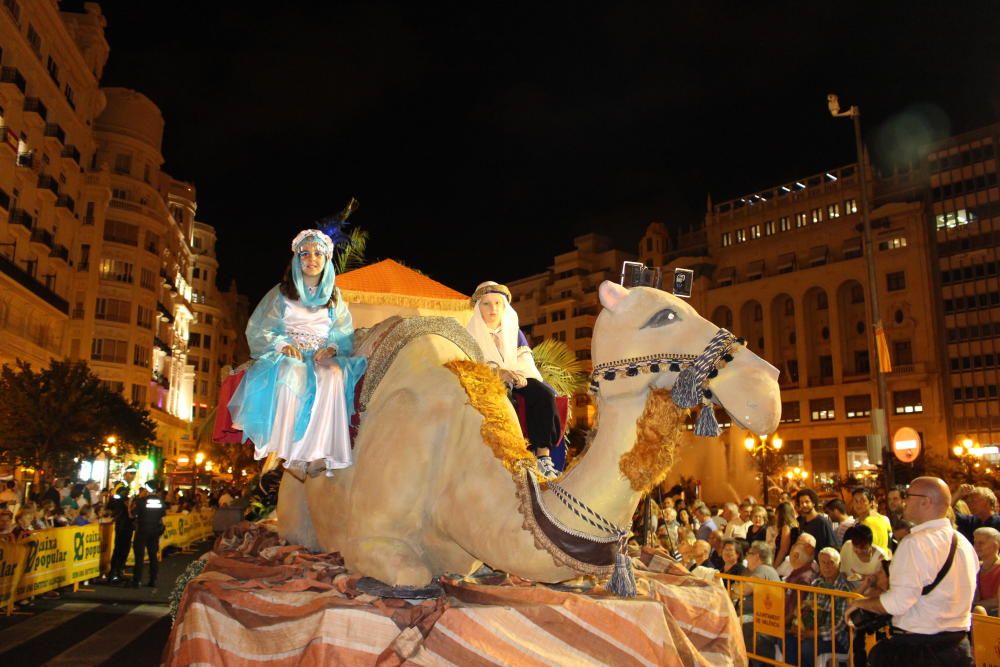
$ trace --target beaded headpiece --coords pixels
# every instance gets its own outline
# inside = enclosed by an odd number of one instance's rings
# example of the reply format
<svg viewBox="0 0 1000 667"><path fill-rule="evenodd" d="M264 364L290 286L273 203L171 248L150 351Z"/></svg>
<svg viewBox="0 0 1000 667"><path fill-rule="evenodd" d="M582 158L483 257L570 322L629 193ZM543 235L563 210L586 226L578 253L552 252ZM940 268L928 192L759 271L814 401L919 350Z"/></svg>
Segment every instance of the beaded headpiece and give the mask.
<svg viewBox="0 0 1000 667"><path fill-rule="evenodd" d="M291 249L293 253L298 251L301 245L307 242L313 242L322 246L322 249L328 260L333 256L334 245L333 240L325 233L318 229L305 229L298 233L292 242Z"/></svg>
<svg viewBox="0 0 1000 667"><path fill-rule="evenodd" d="M471 297L470 301L473 306L486 295L490 293L500 294L506 297L509 304L512 300L512 296L510 290L504 285L491 281L486 281L477 286L476 290Z"/></svg>

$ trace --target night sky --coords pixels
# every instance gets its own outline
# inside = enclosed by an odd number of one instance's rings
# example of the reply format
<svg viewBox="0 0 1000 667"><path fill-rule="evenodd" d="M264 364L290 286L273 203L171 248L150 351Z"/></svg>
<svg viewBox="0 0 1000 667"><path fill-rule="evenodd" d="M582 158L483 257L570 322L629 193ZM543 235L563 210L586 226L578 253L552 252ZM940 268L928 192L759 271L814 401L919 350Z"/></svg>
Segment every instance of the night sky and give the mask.
<svg viewBox="0 0 1000 667"><path fill-rule="evenodd" d="M1000 120L1000 10L995 2L882 2L660 3L582 11L573 3L483 3L479 10L408 2L308 3L102 1L111 53L102 84L138 89L155 102L165 115L164 170L198 186L199 219L218 228L223 279L235 278L252 304L281 277L294 233L356 196L362 204L351 220L371 233L368 259L396 258L467 294L483 279L509 280L545 270L554 254L571 249L573 235L594 231L607 234L622 248L632 250L650 220L682 228L702 220L708 193L719 201L855 160L850 121L830 119L824 95L836 91L844 106L860 104L866 139L877 162L906 157L922 142ZM64 10L83 5L63 0Z"/></svg>

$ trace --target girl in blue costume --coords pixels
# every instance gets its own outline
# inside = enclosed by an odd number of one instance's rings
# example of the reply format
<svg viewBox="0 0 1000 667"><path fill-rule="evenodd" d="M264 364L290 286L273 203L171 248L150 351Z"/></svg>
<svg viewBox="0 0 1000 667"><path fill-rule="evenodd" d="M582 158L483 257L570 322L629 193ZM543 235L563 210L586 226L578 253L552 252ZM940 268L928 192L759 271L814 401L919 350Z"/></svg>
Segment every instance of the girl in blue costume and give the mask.
<svg viewBox="0 0 1000 667"><path fill-rule="evenodd" d="M355 385L367 366L366 358L352 356L354 327L351 315L335 283L335 273L332 263L334 244L328 235L318 229L307 229L297 235L291 245L293 256L282 282L270 290L257 306L247 325L246 333L254 363L247 372L229 403L234 426L244 431L244 442L251 440L255 446L255 458L259 460L273 453L284 462L285 467L301 471L323 469L329 478L335 470L352 465L349 431Z"/></svg>

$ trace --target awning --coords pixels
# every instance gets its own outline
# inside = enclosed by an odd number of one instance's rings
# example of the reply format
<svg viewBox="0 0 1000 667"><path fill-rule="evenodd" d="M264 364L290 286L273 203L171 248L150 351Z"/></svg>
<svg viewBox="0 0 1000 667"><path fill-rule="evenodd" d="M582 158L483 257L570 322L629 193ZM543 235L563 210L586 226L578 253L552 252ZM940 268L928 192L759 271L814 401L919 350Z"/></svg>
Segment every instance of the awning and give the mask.
<svg viewBox="0 0 1000 667"><path fill-rule="evenodd" d="M795 253L786 253L779 255L776 269L780 270L793 269L795 266L795 262L796 258Z"/></svg>
<svg viewBox="0 0 1000 667"><path fill-rule="evenodd" d="M810 266L814 266L820 264L825 264L827 260L828 247L824 245L820 246L815 246L811 247L808 261Z"/></svg>
<svg viewBox="0 0 1000 667"><path fill-rule="evenodd" d="M717 284L730 283L734 282L735 278L735 267L725 267L720 270L717 279Z"/></svg>
<svg viewBox="0 0 1000 667"><path fill-rule="evenodd" d="M747 268L746 275L748 279L756 279L762 277L764 270L764 260L758 260L750 263Z"/></svg>
<svg viewBox="0 0 1000 667"><path fill-rule="evenodd" d="M843 241L842 249L842 253L845 258L856 257L861 255L862 251L862 242L861 237L851 237Z"/></svg>

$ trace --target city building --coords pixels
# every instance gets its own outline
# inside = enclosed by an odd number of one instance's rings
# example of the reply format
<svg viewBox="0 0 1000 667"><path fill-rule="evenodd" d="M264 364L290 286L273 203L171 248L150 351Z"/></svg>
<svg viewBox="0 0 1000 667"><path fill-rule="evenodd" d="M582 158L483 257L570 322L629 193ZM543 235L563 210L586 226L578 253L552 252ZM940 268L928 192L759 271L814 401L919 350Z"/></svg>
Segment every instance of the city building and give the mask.
<svg viewBox="0 0 1000 667"><path fill-rule="evenodd" d="M157 106L141 93L123 88L100 88L100 80L110 49L104 35L105 21L96 3L86 3L84 13L59 12L57 3L5 0L0 11L0 139L0 206L4 211L0 234L0 364L22 359L45 368L52 358L85 359L97 377L135 403L148 408L157 425L157 444L168 459L193 451L192 424L216 394L221 366L233 362L247 307L233 287L224 297L214 288L218 270L214 229L196 221L196 188L161 171L164 120Z"/></svg>
<svg viewBox="0 0 1000 667"><path fill-rule="evenodd" d="M635 256L628 252L612 248L610 239L597 234L586 234L573 239L574 249L556 256L552 265L546 272L505 282L512 294L512 304L518 314L521 328L533 346L546 339L554 339L565 343L585 365L587 371L591 371L590 352L594 324L601 307L596 290L603 280L619 280L623 262L635 260ZM574 396L572 418L575 425L588 427L593 426L596 410L592 397L585 392Z"/></svg>
<svg viewBox="0 0 1000 667"><path fill-rule="evenodd" d="M879 201L917 201L925 203L925 225L931 242L934 286L934 306L937 313L938 339L946 344L938 346L939 366L943 371L944 393L949 437L953 447L969 440L973 446L988 448L988 455L996 462L1000 438L1000 288L1000 190L997 173L997 147L1000 142L1000 124L994 124L932 144L909 164L894 165L879 181L876 193Z"/></svg>

